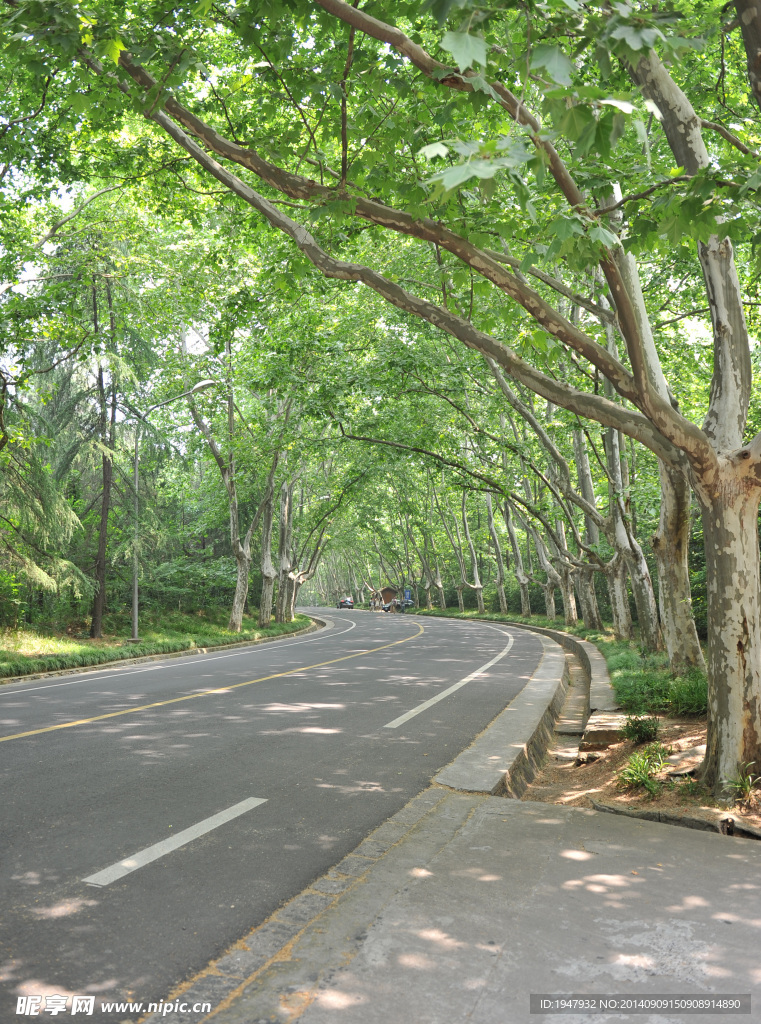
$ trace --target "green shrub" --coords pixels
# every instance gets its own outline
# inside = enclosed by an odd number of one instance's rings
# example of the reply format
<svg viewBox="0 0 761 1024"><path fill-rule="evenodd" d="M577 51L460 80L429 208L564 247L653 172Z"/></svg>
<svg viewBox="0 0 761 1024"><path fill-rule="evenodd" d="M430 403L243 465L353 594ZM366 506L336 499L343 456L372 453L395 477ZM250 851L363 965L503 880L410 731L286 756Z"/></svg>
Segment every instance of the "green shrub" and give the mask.
<svg viewBox="0 0 761 1024"><path fill-rule="evenodd" d="M623 738L631 740L637 744L648 743L657 739L660 724L658 719L650 717L639 717L629 716L624 726L621 730Z"/></svg>
<svg viewBox="0 0 761 1024"><path fill-rule="evenodd" d="M632 649L624 649L610 655L607 659L607 663L609 672L627 670L639 670L642 666L642 659L640 654L636 651Z"/></svg>
<svg viewBox="0 0 761 1024"><path fill-rule="evenodd" d="M662 770L667 762L668 751L659 743L651 743L640 752L632 754L625 765L619 771L617 777L617 784L619 788L625 789L644 788L653 796L660 791L660 783L652 777Z"/></svg>
<svg viewBox="0 0 761 1024"><path fill-rule="evenodd" d="M67 641L68 649L48 654L25 655L13 650L0 650L0 679L109 663L115 661L159 654L176 653L200 647L209 648L226 644L258 639L263 636L279 636L304 628L309 620L299 613L292 623L272 624L264 630L255 628L255 620L248 618L249 629L244 628L240 633L231 633L225 628L207 620L206 616L191 616L173 613L166 617L166 624L161 615L141 617L140 629L142 636L141 643L78 643L74 638ZM125 617L122 636L129 636L128 622ZM214 614L209 617L224 619L225 612L220 610L218 615ZM51 645L60 646L60 642L51 637Z"/></svg>

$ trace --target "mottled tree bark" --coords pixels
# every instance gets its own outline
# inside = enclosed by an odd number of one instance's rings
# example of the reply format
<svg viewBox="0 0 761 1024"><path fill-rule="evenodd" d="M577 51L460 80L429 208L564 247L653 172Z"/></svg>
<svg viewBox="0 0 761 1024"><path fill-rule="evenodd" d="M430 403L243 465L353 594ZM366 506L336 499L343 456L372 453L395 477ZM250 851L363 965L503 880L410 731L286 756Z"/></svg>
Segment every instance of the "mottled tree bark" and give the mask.
<svg viewBox="0 0 761 1024"><path fill-rule="evenodd" d="M494 548L497 571L496 582L500 613L506 615L508 610L504 586L505 578L505 565L501 547L494 520L492 494L487 491L486 502L488 522L488 527Z"/></svg>
<svg viewBox="0 0 761 1024"><path fill-rule="evenodd" d="M651 541L657 562L659 586L659 604L662 632L672 672L679 673L692 667L705 671L706 667L693 616L688 557L689 552L691 487L684 471L671 469L660 462L659 466L661 485L661 500L659 526Z"/></svg>
<svg viewBox="0 0 761 1024"><path fill-rule="evenodd" d="M264 498L262 512L261 555L262 589L259 608L258 625L261 629L270 626L275 581L277 574L272 558L272 541L274 510L274 489L272 476L269 478Z"/></svg>
<svg viewBox="0 0 761 1024"><path fill-rule="evenodd" d="M594 582L595 570L585 566L578 569L576 575L576 587L581 607L581 616L586 628L600 630L604 628L598 605Z"/></svg>
<svg viewBox="0 0 761 1024"><path fill-rule="evenodd" d="M702 780L713 790L726 790L726 783L752 761L757 775L761 761L761 626L759 552L757 521L761 490L758 478L750 485L730 465L722 480L708 490L698 486L697 492L702 506L706 556L708 620L709 705L707 749Z"/></svg>

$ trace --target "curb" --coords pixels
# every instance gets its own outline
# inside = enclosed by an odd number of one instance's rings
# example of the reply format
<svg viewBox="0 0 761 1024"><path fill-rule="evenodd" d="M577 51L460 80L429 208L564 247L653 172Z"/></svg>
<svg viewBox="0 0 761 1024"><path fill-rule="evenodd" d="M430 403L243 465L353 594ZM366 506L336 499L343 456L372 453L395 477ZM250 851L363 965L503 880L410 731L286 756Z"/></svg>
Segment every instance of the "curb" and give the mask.
<svg viewBox="0 0 761 1024"><path fill-rule="evenodd" d="M761 831L751 826L740 823L736 818L728 817L721 818L717 816L714 821L685 815L679 815L668 811L627 808L599 802L589 798L591 804L596 811L614 814L698 830L754 840L761 840Z"/></svg>
<svg viewBox="0 0 761 1024"><path fill-rule="evenodd" d="M591 642L564 632L547 628L516 623L514 628L522 628L551 638L579 659L590 683L590 712L619 710L619 706L611 683L604 657Z"/></svg>
<svg viewBox="0 0 761 1024"><path fill-rule="evenodd" d="M521 691L472 744L433 778L434 782L460 792L477 793L519 798L535 775L552 736L553 726L562 705L569 676L565 655L556 641L542 636L543 653L538 667Z"/></svg>
<svg viewBox="0 0 761 1024"><path fill-rule="evenodd" d="M308 616L313 620L309 626L299 630L274 636L207 647L197 647L175 652L168 652L102 662L90 665L10 677L0 677L0 686L42 679L79 674L113 668L205 654L235 648L251 647L266 643L311 633L326 625L326 621L315 616Z"/></svg>

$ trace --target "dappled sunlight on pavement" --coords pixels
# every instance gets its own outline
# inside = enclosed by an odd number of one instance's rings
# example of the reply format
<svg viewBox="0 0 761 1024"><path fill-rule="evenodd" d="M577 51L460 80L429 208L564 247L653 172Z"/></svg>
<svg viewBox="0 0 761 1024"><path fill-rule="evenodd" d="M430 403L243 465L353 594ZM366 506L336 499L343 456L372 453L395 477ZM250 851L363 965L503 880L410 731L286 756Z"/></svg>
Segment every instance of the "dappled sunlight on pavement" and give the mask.
<svg viewBox="0 0 761 1024"><path fill-rule="evenodd" d="M297 1016L265 1016L266 975L254 1001L215 1015L215 1024L240 1024L261 1018L305 1024L393 1024L518 1024L547 1016L528 1017L530 993L622 994L726 994L752 991L761 975L756 956L759 921L746 904L761 870L761 844L580 809L561 808L548 815L546 805L443 792L435 810L411 836L393 847L293 951L287 965L280 964L277 985L293 981L303 999ZM645 1024L672 1024L669 1014L617 1015L616 1019ZM695 1024L718 1018L690 1015ZM299 977L302 970L318 981Z"/></svg>

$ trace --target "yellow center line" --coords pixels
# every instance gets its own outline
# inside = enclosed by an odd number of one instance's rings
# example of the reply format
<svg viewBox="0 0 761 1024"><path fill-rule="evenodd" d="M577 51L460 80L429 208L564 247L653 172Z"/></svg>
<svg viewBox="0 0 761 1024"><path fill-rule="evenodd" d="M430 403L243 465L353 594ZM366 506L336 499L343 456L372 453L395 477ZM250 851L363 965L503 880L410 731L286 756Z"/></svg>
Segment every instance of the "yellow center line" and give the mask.
<svg viewBox="0 0 761 1024"><path fill-rule="evenodd" d="M311 665L276 673L255 679L209 690L136 707L129 708L92 717L58 724L24 732L0 737L0 743L17 739L24 738L87 724L125 715L211 695L224 693L231 690L276 678L299 673L374 653L419 637L424 631L424 626L417 624L418 632L412 636L361 652Z"/></svg>

